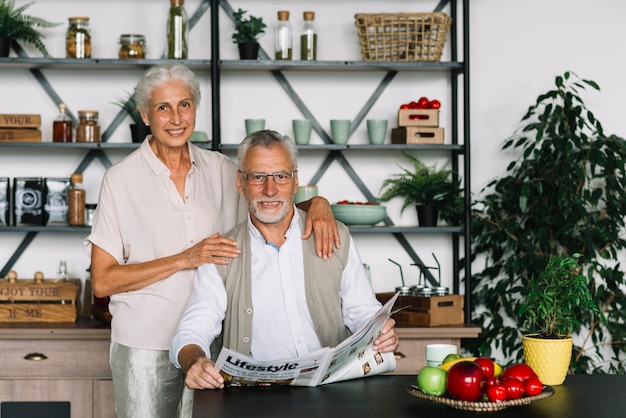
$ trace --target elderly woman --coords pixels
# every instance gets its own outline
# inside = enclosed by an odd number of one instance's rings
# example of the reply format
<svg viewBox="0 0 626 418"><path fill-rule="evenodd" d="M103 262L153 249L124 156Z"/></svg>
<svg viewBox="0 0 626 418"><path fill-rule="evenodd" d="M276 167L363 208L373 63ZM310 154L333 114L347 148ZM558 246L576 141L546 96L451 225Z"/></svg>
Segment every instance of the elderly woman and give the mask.
<svg viewBox="0 0 626 418"><path fill-rule="evenodd" d="M247 205L236 189L237 165L221 153L200 149L189 142L195 127L196 109L200 100L199 84L193 72L181 64L154 66L146 72L136 89L137 106L145 123L150 126L152 134L143 141L139 148L107 171L104 177L91 233L85 240L85 250L91 257L91 275L94 295L99 297L110 296L112 338L110 357L117 417L164 417L191 416L192 392L185 388L183 373L172 365L168 357L168 349L192 289L195 269L204 263L227 264L240 253L236 242L220 235L246 219ZM339 238L328 202L322 198L315 198L301 206L309 210L303 239L309 239L314 227L317 255L323 258L330 257L334 246L339 246Z"/></svg>

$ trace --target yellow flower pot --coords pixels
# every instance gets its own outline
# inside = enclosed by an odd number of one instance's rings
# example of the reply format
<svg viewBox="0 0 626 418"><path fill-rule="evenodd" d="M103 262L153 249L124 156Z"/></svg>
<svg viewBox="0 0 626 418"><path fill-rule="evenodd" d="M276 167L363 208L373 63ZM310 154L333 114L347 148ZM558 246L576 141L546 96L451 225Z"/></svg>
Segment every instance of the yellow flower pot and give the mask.
<svg viewBox="0 0 626 418"><path fill-rule="evenodd" d="M565 379L570 366L572 353L573 341L571 336L555 339L547 339L532 337L537 334L533 334L523 336L523 348L525 361L535 372L538 376L541 382L546 385L559 385L563 383Z"/></svg>

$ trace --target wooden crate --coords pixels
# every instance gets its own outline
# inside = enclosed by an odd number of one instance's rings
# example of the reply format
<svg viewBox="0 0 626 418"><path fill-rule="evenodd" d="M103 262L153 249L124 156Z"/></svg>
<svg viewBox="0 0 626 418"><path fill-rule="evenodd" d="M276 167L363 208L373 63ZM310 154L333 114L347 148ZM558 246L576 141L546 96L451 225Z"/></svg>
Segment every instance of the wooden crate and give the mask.
<svg viewBox="0 0 626 418"><path fill-rule="evenodd" d="M0 280L0 322L76 322L78 310L77 306L81 283L80 279L71 279L66 282L58 282L51 280L43 280L40 284L32 280L21 279L11 284L8 280Z"/></svg>
<svg viewBox="0 0 626 418"><path fill-rule="evenodd" d="M24 129L31 128L37 129L41 127L41 114L0 114L0 128L20 128Z"/></svg>
<svg viewBox="0 0 626 418"><path fill-rule="evenodd" d="M418 126L431 127L439 127L439 110L435 109L400 109L398 112L398 127Z"/></svg>
<svg viewBox="0 0 626 418"><path fill-rule="evenodd" d="M0 128L0 142L41 142L42 138L41 130L36 129Z"/></svg>
<svg viewBox="0 0 626 418"><path fill-rule="evenodd" d="M392 128L391 139L392 144L444 144L444 128L422 127L397 127L399 128Z"/></svg>
<svg viewBox="0 0 626 418"><path fill-rule="evenodd" d="M464 300L463 295L447 295L445 296L433 296L429 297L413 296L399 296L394 306L393 310L403 309L391 316L396 322L396 327L409 327L453 325L463 324L464 320ZM391 298L395 293L379 293L375 296L383 304Z"/></svg>

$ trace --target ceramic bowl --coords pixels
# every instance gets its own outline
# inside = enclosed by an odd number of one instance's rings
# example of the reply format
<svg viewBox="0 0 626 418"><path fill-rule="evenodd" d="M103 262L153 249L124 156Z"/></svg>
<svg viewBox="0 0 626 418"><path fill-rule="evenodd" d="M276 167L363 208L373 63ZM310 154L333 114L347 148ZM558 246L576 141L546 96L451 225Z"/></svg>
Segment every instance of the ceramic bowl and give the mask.
<svg viewBox="0 0 626 418"><path fill-rule="evenodd" d="M354 226L369 226L374 225L382 221L386 216L386 207L380 205L358 204L332 204L331 208L336 219L347 225Z"/></svg>

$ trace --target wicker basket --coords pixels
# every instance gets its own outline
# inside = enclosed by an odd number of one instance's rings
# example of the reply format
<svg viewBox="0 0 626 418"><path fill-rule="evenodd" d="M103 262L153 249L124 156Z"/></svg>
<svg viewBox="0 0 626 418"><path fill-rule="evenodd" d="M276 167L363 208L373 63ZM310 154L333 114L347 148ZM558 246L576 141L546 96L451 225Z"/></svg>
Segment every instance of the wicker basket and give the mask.
<svg viewBox="0 0 626 418"><path fill-rule="evenodd" d="M451 18L444 13L436 12L432 13L397 13L355 14L355 23L360 41L363 60L370 61L439 61L446 41L447 34L451 25Z"/></svg>

